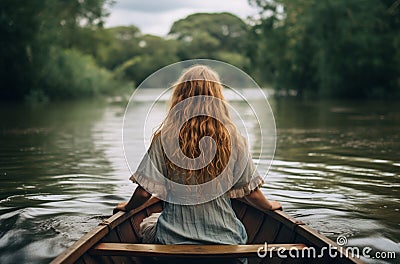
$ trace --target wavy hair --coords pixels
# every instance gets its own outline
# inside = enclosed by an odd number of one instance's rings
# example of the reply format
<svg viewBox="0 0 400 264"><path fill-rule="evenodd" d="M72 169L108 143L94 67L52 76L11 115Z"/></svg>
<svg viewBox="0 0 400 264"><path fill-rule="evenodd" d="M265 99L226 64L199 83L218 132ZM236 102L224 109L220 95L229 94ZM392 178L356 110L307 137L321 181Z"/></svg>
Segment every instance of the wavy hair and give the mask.
<svg viewBox="0 0 400 264"><path fill-rule="evenodd" d="M199 147L199 143L202 138L207 136L212 138L216 144L215 156L207 166L196 170L186 169L175 164L166 156L164 150L164 158L168 173L167 177L171 180L183 184L191 185L204 183L213 179L222 173L227 166L232 152L232 147L231 136L236 137L236 127L231 120L228 108L222 93L222 86L218 74L207 66L201 65L194 65L184 71L173 87L173 92L168 113L162 124L153 136L153 141L163 133L180 129L176 126L183 123L179 132L179 145L183 154L190 159L199 158L205 160L206 155L212 152L212 146L209 145L201 151ZM218 99L210 103L205 103L201 100L195 100L189 105L175 113L171 113L173 108L178 104L184 100L196 96L205 96ZM200 112L205 114L195 116L194 113ZM177 155L178 150L173 150L173 155ZM218 115L218 120L213 117Z"/></svg>

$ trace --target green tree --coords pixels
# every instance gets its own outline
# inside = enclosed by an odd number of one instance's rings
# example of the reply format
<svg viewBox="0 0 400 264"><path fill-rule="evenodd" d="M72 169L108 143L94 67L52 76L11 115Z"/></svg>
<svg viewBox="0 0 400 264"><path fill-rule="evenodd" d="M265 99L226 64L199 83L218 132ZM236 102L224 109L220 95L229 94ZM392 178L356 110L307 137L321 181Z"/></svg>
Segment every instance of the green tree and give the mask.
<svg viewBox="0 0 400 264"><path fill-rule="evenodd" d="M94 54L96 49L96 39L99 35L97 30L101 29L107 14L107 7L112 1L106 0L64 1L60 0L24 1L2 0L0 7L0 33L1 37L0 46L0 87L0 100L19 100L30 94L54 94L50 91L61 87L54 87L52 82L48 82L50 65L54 61L53 54L64 54L60 57L71 56L77 52L90 54ZM79 60L79 63L89 63L90 60ZM63 89L73 89L73 87L64 86ZM76 52L66 52L73 49ZM99 72L105 72L99 68ZM56 63L53 67L58 67Z"/></svg>
<svg viewBox="0 0 400 264"><path fill-rule="evenodd" d="M133 57L137 62L126 69L125 74L127 77L137 81L138 85L140 83L151 74L157 70L172 63L179 61L178 57L176 56L177 52L177 45L176 41L162 38L162 37L151 35L144 35L139 38L139 46L141 50L137 55Z"/></svg>
<svg viewBox="0 0 400 264"><path fill-rule="evenodd" d="M234 15L229 13L197 13L176 21L170 29L169 36L179 41L178 55L180 59L207 58L211 58L223 60L230 62L240 67L244 67L246 63L246 54L247 26L241 19Z"/></svg>
<svg viewBox="0 0 400 264"><path fill-rule="evenodd" d="M143 35L137 27L133 26L123 26L106 29L111 38L107 45L100 48L99 55L99 62L121 78L127 79L138 84L142 82L145 78L155 71L166 65L179 61L177 55L177 48L178 44L176 40L163 38L158 36L150 35Z"/></svg>
<svg viewBox="0 0 400 264"><path fill-rule="evenodd" d="M98 54L97 58L101 65L102 65L109 69L113 70L120 66L126 61L136 56L140 53L141 49L139 45L140 39L138 38L142 35L140 31L137 27L132 25L133 26L122 26L110 28L106 29L103 36L104 38L103 45L100 46L98 50Z"/></svg>
<svg viewBox="0 0 400 264"><path fill-rule="evenodd" d="M4 0L0 6L0 73L0 99L15 99L20 98L28 91L29 87L34 81L34 68L33 63L37 60L33 56L43 51L37 51L41 46L36 44L38 41L38 32L41 26L41 19L37 15L45 10L46 1L27 1L22 5L11 0Z"/></svg>
<svg viewBox="0 0 400 264"><path fill-rule="evenodd" d="M253 0L249 1L260 8L261 19L257 20L252 32L253 45L249 51L249 56L252 63L263 72L258 75L264 77L264 81L269 81L280 89L297 91L299 96L347 98L386 97L399 96L399 81L398 53L400 48L398 44L399 28L399 7L395 5L395 1L377 0L372 1L360 0L353 1L337 0L319 1L315 0L301 1L280 0L272 1Z"/></svg>

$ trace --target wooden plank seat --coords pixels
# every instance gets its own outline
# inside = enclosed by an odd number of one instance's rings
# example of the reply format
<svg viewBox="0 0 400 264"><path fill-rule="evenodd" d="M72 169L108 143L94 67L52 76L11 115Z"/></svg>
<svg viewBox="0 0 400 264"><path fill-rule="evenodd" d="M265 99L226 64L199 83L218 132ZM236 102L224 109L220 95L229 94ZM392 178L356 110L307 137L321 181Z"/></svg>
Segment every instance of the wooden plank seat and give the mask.
<svg viewBox="0 0 400 264"><path fill-rule="evenodd" d="M173 245L151 244L140 244L118 243L97 243L88 253L92 255L115 256L127 256L164 257L191 257L202 258L221 257L229 258L238 257L256 257L258 249L262 247L261 253L263 253L265 245L263 244L237 245ZM267 244L267 251L275 255L278 249L283 250L300 250L307 247L305 244Z"/></svg>

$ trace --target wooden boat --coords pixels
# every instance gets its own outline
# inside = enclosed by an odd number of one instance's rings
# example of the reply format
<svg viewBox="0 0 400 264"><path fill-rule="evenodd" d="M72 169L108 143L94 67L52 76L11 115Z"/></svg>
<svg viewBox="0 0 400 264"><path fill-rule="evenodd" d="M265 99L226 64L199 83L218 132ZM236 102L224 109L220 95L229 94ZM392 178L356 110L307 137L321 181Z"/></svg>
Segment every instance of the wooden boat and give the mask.
<svg viewBox="0 0 400 264"><path fill-rule="evenodd" d="M244 223L248 236L248 245L170 245L142 244L138 235L140 222L146 217L155 212L161 212L163 203L155 199L150 199L147 203L136 209L129 212L118 212L89 232L51 262L51 264L70 263L84 264L99 263L205 263L240 263L246 259L246 263L363 263L360 259L350 256L334 242L306 225L302 222L290 217L281 211L261 211L239 200L232 200L232 205L238 218ZM322 257L320 255L322 247L326 248ZM327 254L330 246L331 253Z"/></svg>

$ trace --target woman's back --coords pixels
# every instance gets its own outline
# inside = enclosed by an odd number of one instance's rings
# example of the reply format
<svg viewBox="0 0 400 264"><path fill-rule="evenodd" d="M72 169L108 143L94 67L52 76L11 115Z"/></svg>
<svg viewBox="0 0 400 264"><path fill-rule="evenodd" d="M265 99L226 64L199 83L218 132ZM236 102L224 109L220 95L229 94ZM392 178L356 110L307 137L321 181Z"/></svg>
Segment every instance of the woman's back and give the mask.
<svg viewBox="0 0 400 264"><path fill-rule="evenodd" d="M189 197L178 196L173 198L167 197L169 201L180 199L179 203L166 202L163 211L158 219L154 236L155 242L167 244L244 244L248 241L245 229L241 222L236 216L231 205L230 198L240 198L245 196L263 184L263 180L258 174L248 151L243 141L242 144L234 144L242 147L234 148L235 152L231 153L231 161L225 174L218 176L233 181L226 184L232 187L217 197L214 193L202 193L202 188L197 191L199 192L189 193ZM136 172L131 179L140 178L146 175L154 175L154 170L160 171L166 176L174 172L166 167L160 138L156 138L152 143L146 155L154 158L143 159ZM170 181L163 181L164 184L142 180L145 188L151 188L159 190L163 193L167 193L167 196L175 195L174 190L170 188ZM200 203L194 203L197 196L199 199ZM185 176L181 171L181 177ZM166 178L174 178L171 176L167 176ZM238 139L244 141L243 137ZM191 201L185 203L186 199ZM152 179L149 176L145 179ZM214 181L219 180L217 177Z"/></svg>
<svg viewBox="0 0 400 264"><path fill-rule="evenodd" d="M156 227L155 239L157 243L166 244L244 244L248 241L244 226L236 216L231 206L228 194L225 194L215 199L205 203L194 205L188 205L174 204L166 202L162 213L158 220Z"/></svg>
<svg viewBox="0 0 400 264"><path fill-rule="evenodd" d="M174 86L170 109L160 128L156 131L149 149L131 180L135 181L149 193L165 201L165 206L156 223L154 240L159 243L168 244L245 244L248 239L243 225L235 215L230 202L230 198L239 198L247 196L263 184L263 180L258 174L250 155L244 138L240 135L230 117L228 107L222 93L222 87L217 73L205 66L197 65L186 70ZM148 224L145 219L144 225Z"/></svg>

